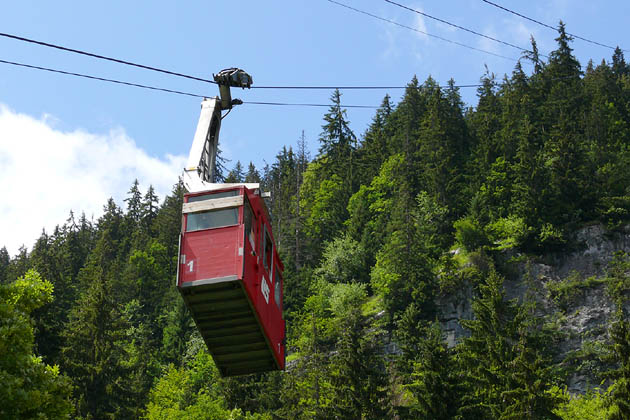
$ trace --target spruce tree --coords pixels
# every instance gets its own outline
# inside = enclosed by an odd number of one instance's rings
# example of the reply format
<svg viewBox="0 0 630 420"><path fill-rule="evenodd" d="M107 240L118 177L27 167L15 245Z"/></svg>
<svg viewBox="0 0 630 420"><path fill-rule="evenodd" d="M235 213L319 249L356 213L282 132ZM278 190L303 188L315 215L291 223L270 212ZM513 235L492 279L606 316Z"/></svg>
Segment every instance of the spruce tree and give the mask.
<svg viewBox="0 0 630 420"><path fill-rule="evenodd" d="M10 261L10 257L6 247L4 245L0 250L0 284L5 283L7 280L7 272L9 267Z"/></svg>
<svg viewBox="0 0 630 420"><path fill-rule="evenodd" d="M248 170L245 176L244 182L249 183L260 183L261 179L260 174L251 160L248 166Z"/></svg>
<svg viewBox="0 0 630 420"><path fill-rule="evenodd" d="M626 314L622 307L619 307L615 315L615 320L610 329L610 333L612 341L613 356L619 367L613 372L612 376L615 380L611 398L611 409L608 420L625 420L630 418L630 323Z"/></svg>
<svg viewBox="0 0 630 420"><path fill-rule="evenodd" d="M410 408L410 418L422 418L440 420L446 420L455 418L459 404L458 376L452 353L448 348L442 337L442 331L438 323L434 322L428 326L421 328L414 341L418 341L414 348L414 355L409 354L404 358L411 363L412 370L410 376L410 382L404 386L409 390L414 397L414 401Z"/></svg>
<svg viewBox="0 0 630 420"><path fill-rule="evenodd" d="M245 176L242 165L239 160L237 161L234 167L228 174L225 178L224 182L227 183L240 183L244 182Z"/></svg>
<svg viewBox="0 0 630 420"><path fill-rule="evenodd" d="M78 415L99 418L118 416L130 416L133 404L127 376L131 374L127 362L128 356L125 344L128 325L127 320L123 317L121 307L128 297L128 287L122 280L121 271L122 261L127 252L127 241L124 235L124 224L122 212L111 198L105 208L105 212L98 222L99 237L85 267L81 269L78 277L81 294L71 311L63 335L65 343L61 351L63 366L71 377L75 386L76 410Z"/></svg>
<svg viewBox="0 0 630 420"><path fill-rule="evenodd" d="M155 218L154 225L157 231L157 237L160 243L166 247L166 253L170 259L169 272L172 276L176 273L177 265L177 255L181 228L183 197L185 188L180 178L177 183L172 188L171 193L167 195Z"/></svg>
<svg viewBox="0 0 630 420"><path fill-rule="evenodd" d="M152 185L149 185L148 189L143 198L141 205L141 223L147 233L149 233L152 237L153 233L153 223L157 215L159 207L159 200Z"/></svg>
<svg viewBox="0 0 630 420"><path fill-rule="evenodd" d="M353 419L372 418L387 418L390 409L386 394L387 382L383 360L379 354L378 344L375 342L377 331L368 332L367 319L361 315L361 305L350 303L347 311L340 321L340 336L335 346L336 351L331 358L330 368L331 382L335 390L331 404L331 414L337 418Z"/></svg>
<svg viewBox="0 0 630 420"><path fill-rule="evenodd" d="M608 377L615 380L609 405L610 405L609 420L624 420L630 418L630 323L627 310L627 304L629 300L630 284L630 259L626 253L617 252L609 265L608 272L608 293L614 302L616 309L613 322L609 329L611 341L609 348L609 360L617 366L607 373Z"/></svg>
<svg viewBox="0 0 630 420"><path fill-rule="evenodd" d="M391 132L391 127L389 120L393 110L393 106L390 96L386 95L372 120L372 122L363 136L363 140L357 154L358 165L362 175L361 184L366 184L370 182L373 177L377 175L380 168L383 163L394 151L390 150L388 142Z"/></svg>
<svg viewBox="0 0 630 420"><path fill-rule="evenodd" d="M132 223L137 224L140 222L142 215L143 211L142 206L142 197L141 193L139 189L139 183L137 179L135 179L133 184L128 192L128 197L124 199L127 207L127 211L126 216Z"/></svg>
<svg viewBox="0 0 630 420"><path fill-rule="evenodd" d="M471 333L458 348L458 358L464 373L464 393L458 414L464 418L497 419L509 419L524 418L531 419L558 418L552 413L558 400L547 391L551 385L548 365L534 345L532 326L533 316L528 307L520 304L516 300L506 301L503 286L503 278L491 267L485 282L479 285L480 295L471 303L475 319L461 322Z"/></svg>
<svg viewBox="0 0 630 420"><path fill-rule="evenodd" d="M29 255L28 250L26 246L23 245L19 247L18 252L10 261L8 268L5 275L7 282L11 282L16 280L20 277L24 276L30 267Z"/></svg>
<svg viewBox="0 0 630 420"><path fill-rule="evenodd" d="M341 102L341 93L337 88L332 94L330 99L332 103L328 111L324 116L325 123L322 127L322 132L319 139L320 143L319 156L327 156L326 167L329 174L335 174L344 179L348 179L351 174L352 162L350 161L355 145L356 137L350 128L345 109L342 109Z"/></svg>
<svg viewBox="0 0 630 420"><path fill-rule="evenodd" d="M621 78L623 76L630 74L630 64L626 63L624 55L622 50L617 46L614 51L612 59L612 70L614 74L617 78Z"/></svg>

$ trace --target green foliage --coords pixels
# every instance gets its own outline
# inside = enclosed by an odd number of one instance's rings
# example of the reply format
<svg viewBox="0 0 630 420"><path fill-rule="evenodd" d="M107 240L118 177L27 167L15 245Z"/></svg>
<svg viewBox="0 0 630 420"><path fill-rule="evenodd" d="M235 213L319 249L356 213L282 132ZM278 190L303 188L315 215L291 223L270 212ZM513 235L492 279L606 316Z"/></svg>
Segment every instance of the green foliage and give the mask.
<svg viewBox="0 0 630 420"><path fill-rule="evenodd" d="M553 391L558 394L564 401L553 412L564 420L572 420L576 419L591 420L607 419L611 410L607 408L609 396L609 392L602 393L599 389L590 390L584 395L571 396L566 389L562 390L557 388Z"/></svg>
<svg viewBox="0 0 630 420"><path fill-rule="evenodd" d="M305 221L305 226L308 235L312 238L318 238L319 241L325 242L332 239L342 227L346 211L345 207L346 201L344 198L345 192L341 178L335 174L329 179L325 179L321 181L313 198L313 203L308 217Z"/></svg>
<svg viewBox="0 0 630 420"><path fill-rule="evenodd" d="M474 218L468 216L458 220L454 223L455 233L455 237L458 243L462 245L466 250L471 252L479 249L489 244L489 240L486 234L482 228Z"/></svg>
<svg viewBox="0 0 630 420"><path fill-rule="evenodd" d="M59 367L47 365L33 353L34 341L33 323L31 317L33 311L52 300L53 287L51 283L42 279L36 271L30 270L22 277L7 285L0 285L0 359L0 401L0 418L52 418L57 419L70 418L71 408L70 400L71 386L68 378L60 374Z"/></svg>
<svg viewBox="0 0 630 420"><path fill-rule="evenodd" d="M146 411L143 418L147 420L187 419L196 420L270 420L271 416L244 413L239 409L230 410L221 394L217 370L209 354L202 351L186 366L178 369L171 365L166 367L164 373L150 393Z"/></svg>
<svg viewBox="0 0 630 420"><path fill-rule="evenodd" d="M459 393L457 372L453 358L453 352L448 349L442 337L442 332L439 323L435 322L420 331L420 337L417 348L417 352L413 361L413 369L410 376L412 381L404 387L410 391L414 398L409 412L413 418L452 419L457 414Z"/></svg>
<svg viewBox="0 0 630 420"><path fill-rule="evenodd" d="M503 250L521 247L530 233L531 229L527 225L524 219L511 214L511 216L499 218L486 226L486 230L488 233L489 240L493 243L496 250Z"/></svg>
<svg viewBox="0 0 630 420"><path fill-rule="evenodd" d="M7 280L7 272L9 267L10 261L10 257L6 248L6 247L3 246L0 250L0 284L4 284Z"/></svg>
<svg viewBox="0 0 630 420"><path fill-rule="evenodd" d="M367 270L365 258L365 252L360 244L346 236L335 239L326 245L322 257L322 261L319 267L315 270L314 275L330 283L338 283L365 282Z"/></svg>
<svg viewBox="0 0 630 420"><path fill-rule="evenodd" d="M612 351L614 359L618 364L618 368L613 371L610 375L616 380L612 388L610 406L609 420L620 420L630 418L630 323L620 307L617 314L615 322L611 326L610 331L612 342Z"/></svg>
<svg viewBox="0 0 630 420"><path fill-rule="evenodd" d="M387 382L383 362L378 353L377 337L381 330L371 328L362 307L367 298L365 285L340 283L334 284L321 281L314 286L314 294L305 302L304 312L298 324L299 338L291 341L299 353L290 376L285 382L283 393L283 407L278 411L286 418L382 418L387 414L386 394Z"/></svg>
<svg viewBox="0 0 630 420"><path fill-rule="evenodd" d="M612 343L609 348L609 356L616 366L612 371L608 372L608 376L616 381L611 388L610 411L607 419L618 420L630 418L630 324L626 307L629 300L628 292L630 288L630 259L626 253L617 252L609 266L609 281L608 290L617 307L614 320L609 330Z"/></svg>
<svg viewBox="0 0 630 420"><path fill-rule="evenodd" d="M545 223L541 228L539 235L541 246L550 248L554 248L565 244L566 241L563 233L558 227L554 226L550 223Z"/></svg>
<svg viewBox="0 0 630 420"><path fill-rule="evenodd" d="M464 386L466 390L462 398L459 415L465 418L498 418L507 419L526 418L530 419L557 418L552 412L558 402L557 397L548 392L551 387L551 372L547 362L534 345L535 341L535 320L528 305L520 305L516 300L506 301L502 285L503 279L492 269L484 284L480 284L480 296L474 300L472 304L475 320L461 321L471 334L460 346L457 356L465 372Z"/></svg>
<svg viewBox="0 0 630 420"><path fill-rule="evenodd" d="M622 307L630 290L630 258L628 254L619 250L613 257L612 261L609 263L607 275L607 290L608 294L615 302L620 307Z"/></svg>
<svg viewBox="0 0 630 420"><path fill-rule="evenodd" d="M562 310L566 312L568 308L574 305L579 298L581 298L588 289L593 288L605 282L607 280L593 276L583 279L581 274L575 271L573 271L569 276L561 280L550 280L544 285L547 289L549 298L557 304Z"/></svg>

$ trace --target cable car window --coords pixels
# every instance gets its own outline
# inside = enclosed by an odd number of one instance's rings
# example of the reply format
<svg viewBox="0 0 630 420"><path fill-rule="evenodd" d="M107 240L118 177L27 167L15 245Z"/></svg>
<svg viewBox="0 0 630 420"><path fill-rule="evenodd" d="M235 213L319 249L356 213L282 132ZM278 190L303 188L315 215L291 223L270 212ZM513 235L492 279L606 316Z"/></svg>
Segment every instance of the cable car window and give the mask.
<svg viewBox="0 0 630 420"><path fill-rule="evenodd" d="M238 208L230 208L228 209L224 209L188 214L187 217L186 231L192 231L229 226L238 224Z"/></svg>
<svg viewBox="0 0 630 420"><path fill-rule="evenodd" d="M244 212L244 220L245 234L249 241L253 251L256 249L255 242L254 222L255 220L254 216L248 201L245 199Z"/></svg>
<svg viewBox="0 0 630 420"><path fill-rule="evenodd" d="M271 272L272 263L273 247L273 243L266 229L265 230L265 238L263 252L263 261L264 265L268 272Z"/></svg>
<svg viewBox="0 0 630 420"><path fill-rule="evenodd" d="M233 190L229 191L205 194L196 196L188 196L188 202L196 202L211 199L223 198L227 197L238 196L239 194L239 190Z"/></svg>
<svg viewBox="0 0 630 420"><path fill-rule="evenodd" d="M279 273L278 267L276 265L275 272L276 270L276 275L274 289L274 299L279 310L282 311L282 306L281 297L282 279Z"/></svg>

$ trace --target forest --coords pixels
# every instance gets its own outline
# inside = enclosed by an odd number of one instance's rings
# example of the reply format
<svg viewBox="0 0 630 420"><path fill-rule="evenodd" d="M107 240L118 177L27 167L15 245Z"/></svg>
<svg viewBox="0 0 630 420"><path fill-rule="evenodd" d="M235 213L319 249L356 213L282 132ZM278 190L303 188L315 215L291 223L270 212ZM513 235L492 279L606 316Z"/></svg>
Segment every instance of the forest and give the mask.
<svg viewBox="0 0 630 420"><path fill-rule="evenodd" d="M161 203L152 187L143 192L135 181L121 206L110 198L97 221L72 213L51 232L43 232L30 251L25 246L13 257L2 247L0 256L0 419L131 419L630 419L630 257L620 248L597 281L615 308L607 325L606 338L588 360L597 383L581 394L568 391L567 382L575 365L559 357L555 344L563 331L555 320L562 309L544 313L537 298L508 299L503 282L514 277L515 262L566 252L578 246L574 233L581 227L600 223L609 233L627 233L630 220L630 67L618 47L609 61L582 66L573 55L571 39L560 24L555 50L546 58L539 55L535 40L522 61L532 65L531 75L518 62L511 74L499 79L489 71L481 77L477 106L465 106L453 79L443 88L429 76L423 83L414 76L397 104L387 94L364 134L356 135L342 105L342 93L334 91L322 124L316 156L310 156L304 134L277 153L274 161L262 168L224 161L222 176L226 182L257 182L272 195L268 203L277 246L284 264L284 315L287 325L287 370L222 379L175 286L184 187L179 181ZM443 298L466 286L472 288L472 318L460 322L467 335L453 345L446 343L441 318Z"/></svg>

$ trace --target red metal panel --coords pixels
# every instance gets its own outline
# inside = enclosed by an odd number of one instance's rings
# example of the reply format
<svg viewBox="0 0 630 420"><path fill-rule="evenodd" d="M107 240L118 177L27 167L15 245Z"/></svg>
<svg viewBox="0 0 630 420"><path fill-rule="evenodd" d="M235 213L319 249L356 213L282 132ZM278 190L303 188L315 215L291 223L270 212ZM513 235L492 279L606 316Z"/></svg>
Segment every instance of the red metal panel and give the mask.
<svg viewBox="0 0 630 420"><path fill-rule="evenodd" d="M284 352L285 322L282 317L282 311L275 302L274 295L275 277L263 266L261 246L264 246L262 240L265 230L265 224L274 244L274 252L273 259L281 271L283 267L278 257L266 209L262 198L256 195L252 191L246 190L251 206L256 218L256 256L252 255L251 248L248 240L245 244L246 253L245 268L245 286L256 311L280 369L284 369Z"/></svg>
<svg viewBox="0 0 630 420"><path fill-rule="evenodd" d="M239 239L242 235L242 225L189 232L185 233L182 241L180 274L180 284L184 282L217 278L235 275L242 279L242 260L239 255L239 248L243 245Z"/></svg>
<svg viewBox="0 0 630 420"><path fill-rule="evenodd" d="M274 286L280 277L283 267L276 250L268 213L262 198L252 190L240 186L229 190L238 189L241 195L247 195L254 217L255 234L254 249L247 236L250 232L245 232L244 221L244 206L239 207L239 225L186 232L186 215L183 221L183 235L181 244L178 286L186 282L235 276L242 281L246 292L278 367L284 370L285 348L285 322L282 316L282 306L275 302ZM273 251L273 262L269 270L264 266L262 248L265 225L274 244ZM186 203L190 195L185 195ZM273 273L277 269L280 273Z"/></svg>

